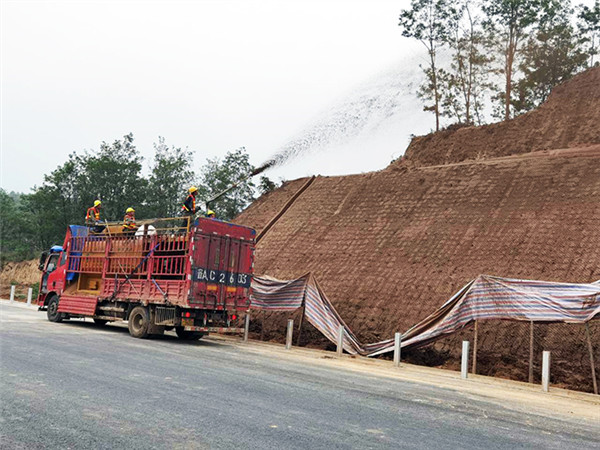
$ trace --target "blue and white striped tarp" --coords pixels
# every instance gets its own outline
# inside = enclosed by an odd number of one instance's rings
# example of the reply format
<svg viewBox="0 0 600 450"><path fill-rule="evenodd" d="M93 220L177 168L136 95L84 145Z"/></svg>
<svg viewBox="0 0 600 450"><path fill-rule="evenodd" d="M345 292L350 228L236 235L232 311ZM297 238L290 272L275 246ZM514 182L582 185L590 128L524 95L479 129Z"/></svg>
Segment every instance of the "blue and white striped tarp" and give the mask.
<svg viewBox="0 0 600 450"><path fill-rule="evenodd" d="M341 324L344 330L343 344L344 350L351 354L359 353L365 355L373 351L382 349L388 342L379 343L363 346L342 319L321 289L316 279L310 273L294 280L278 280L268 277L254 277L252 283L251 308L260 310L281 311L289 311L304 306L306 319L325 336L332 342L337 342L337 335Z"/></svg>
<svg viewBox="0 0 600 450"><path fill-rule="evenodd" d="M403 336L402 347L422 345L455 332L475 320L505 320L543 322L586 323L595 317L600 318L600 282L585 284L566 283L500 278L487 275L482 275L470 282L435 312L408 330Z"/></svg>
<svg viewBox="0 0 600 450"><path fill-rule="evenodd" d="M295 280L279 280L268 277L253 277L251 285L252 290L251 299L251 308L264 310L283 311L295 310L302 307L306 289L306 284L308 280L308 274Z"/></svg>
<svg viewBox="0 0 600 450"><path fill-rule="evenodd" d="M588 284L579 284L510 279L482 275L467 284L437 310L402 335L402 348L424 345L459 330L474 320L506 320L546 322L584 323L595 318L600 318L600 281ZM307 320L335 344L340 324L344 329L344 348L348 353L372 356L393 351L393 338L370 344L362 344L343 321L312 275L308 274L295 280L284 281L265 277L254 277L252 284L252 308L276 311L294 310L304 305Z"/></svg>

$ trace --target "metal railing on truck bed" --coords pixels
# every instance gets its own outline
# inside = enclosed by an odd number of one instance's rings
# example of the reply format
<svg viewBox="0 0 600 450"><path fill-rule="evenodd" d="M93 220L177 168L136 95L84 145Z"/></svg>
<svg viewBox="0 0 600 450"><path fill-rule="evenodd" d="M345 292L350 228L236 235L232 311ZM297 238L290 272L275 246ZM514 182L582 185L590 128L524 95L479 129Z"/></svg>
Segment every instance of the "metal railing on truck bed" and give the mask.
<svg viewBox="0 0 600 450"><path fill-rule="evenodd" d="M72 235L67 245L67 257L69 261L67 278L77 282L76 291L83 292L96 293L101 297L109 297L118 294L130 299L144 299L148 300L169 298L183 300L186 296L186 275L190 237L189 228L189 218L167 218L140 221L138 230L134 233L123 232L121 223L107 223L101 233L93 233L85 227L78 227L78 232Z"/></svg>

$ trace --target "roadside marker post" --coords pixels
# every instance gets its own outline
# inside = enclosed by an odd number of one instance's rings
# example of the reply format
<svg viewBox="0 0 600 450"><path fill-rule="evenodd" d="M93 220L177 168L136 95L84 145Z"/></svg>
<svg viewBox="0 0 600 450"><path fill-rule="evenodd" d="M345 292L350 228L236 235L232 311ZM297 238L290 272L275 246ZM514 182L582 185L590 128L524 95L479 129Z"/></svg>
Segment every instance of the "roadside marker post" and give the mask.
<svg viewBox="0 0 600 450"><path fill-rule="evenodd" d="M247 342L248 340L249 329L250 319L250 313L247 313L245 317L244 331L243 336L243 342Z"/></svg>
<svg viewBox="0 0 600 450"><path fill-rule="evenodd" d="M29 305L30 307L32 300L32 289L30 286L28 289L27 305Z"/></svg>
<svg viewBox="0 0 600 450"><path fill-rule="evenodd" d="M596 378L595 366L593 349L590 334L589 328L589 324L586 322L585 326L587 341L590 358L591 372L593 383L593 390L594 394L598 395L598 386Z"/></svg>
<svg viewBox="0 0 600 450"><path fill-rule="evenodd" d="M294 323L293 319L289 319L288 321L287 328L286 343L286 347L285 345L286 350L290 350L292 346L293 330L293 323Z"/></svg>
<svg viewBox="0 0 600 450"><path fill-rule="evenodd" d="M544 392L548 392L549 390L550 373L551 355L551 351L543 351L542 360L542 388Z"/></svg>
<svg viewBox="0 0 600 450"><path fill-rule="evenodd" d="M468 371L469 349L469 341L462 341L462 349L461 370L461 378L463 379L467 379L468 377Z"/></svg>
<svg viewBox="0 0 600 450"><path fill-rule="evenodd" d="M14 303L15 291L15 285L11 285L10 296L10 303Z"/></svg>
<svg viewBox="0 0 600 450"><path fill-rule="evenodd" d="M337 357L341 357L343 353L343 345L344 329L343 325L340 325L338 330L337 343Z"/></svg>
<svg viewBox="0 0 600 450"><path fill-rule="evenodd" d="M475 374L477 373L477 359L478 337L478 320L475 320L474 327L473 345L472 356L472 373Z"/></svg>
<svg viewBox="0 0 600 450"><path fill-rule="evenodd" d="M401 333L397 332L395 333L394 348L394 359L393 357L394 365L395 367L399 367L401 359Z"/></svg>

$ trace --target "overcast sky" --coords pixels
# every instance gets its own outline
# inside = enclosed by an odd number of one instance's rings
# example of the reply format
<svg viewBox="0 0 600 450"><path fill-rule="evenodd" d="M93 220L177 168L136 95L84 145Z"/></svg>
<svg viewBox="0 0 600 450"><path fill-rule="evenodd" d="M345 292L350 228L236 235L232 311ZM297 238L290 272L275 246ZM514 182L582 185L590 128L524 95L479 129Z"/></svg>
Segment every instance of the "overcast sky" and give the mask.
<svg viewBox="0 0 600 450"><path fill-rule="evenodd" d="M308 174L337 174L381 169L403 152L411 134L427 133L433 125L433 116L423 113L413 94L422 50L418 43L402 38L397 24L400 10L408 6L409 0L352 0L168 1L2 1L2 149L1 186L5 189L25 192L43 181L43 176L65 161L69 152L97 149L102 141L111 141L131 132L148 165L153 153L152 144L162 135L168 144L191 149L195 156L197 170L207 157L222 156L229 150L245 146L257 166L326 112L355 94L360 85L381 79L381 73L411 80L403 88L404 115L373 129L372 139L363 135L355 142L323 149L308 158L291 162L267 175L289 179Z"/></svg>

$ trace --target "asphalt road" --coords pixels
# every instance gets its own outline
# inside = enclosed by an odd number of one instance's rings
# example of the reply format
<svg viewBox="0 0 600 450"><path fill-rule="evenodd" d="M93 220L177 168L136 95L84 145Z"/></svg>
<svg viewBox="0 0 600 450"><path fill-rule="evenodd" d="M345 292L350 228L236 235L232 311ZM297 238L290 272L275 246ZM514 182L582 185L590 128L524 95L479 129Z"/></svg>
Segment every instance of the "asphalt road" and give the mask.
<svg viewBox="0 0 600 450"><path fill-rule="evenodd" d="M110 326L101 328L90 322L71 321L60 324L46 322L44 313L10 306L0 301L1 410L0 435L2 448L144 448L246 448L263 449L310 448L421 448L425 449L464 448L544 448L600 448L600 425L571 418L555 418L512 410L450 390L414 383L356 373L337 368L279 359L259 352L246 352L243 346L210 339L191 344L178 341L174 335L148 340L131 339L124 327Z"/></svg>

